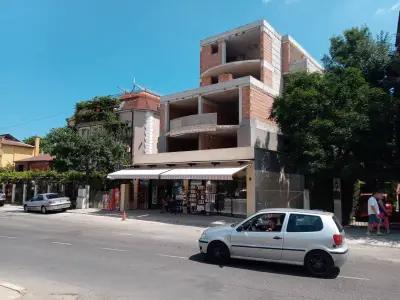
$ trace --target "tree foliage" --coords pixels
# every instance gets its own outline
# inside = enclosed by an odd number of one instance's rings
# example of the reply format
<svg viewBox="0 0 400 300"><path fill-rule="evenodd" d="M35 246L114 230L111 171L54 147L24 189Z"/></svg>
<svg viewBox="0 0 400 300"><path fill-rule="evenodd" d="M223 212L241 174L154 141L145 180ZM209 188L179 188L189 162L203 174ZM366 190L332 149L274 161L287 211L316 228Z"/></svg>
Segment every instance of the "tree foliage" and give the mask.
<svg viewBox="0 0 400 300"><path fill-rule="evenodd" d="M23 140L24 143L34 146L35 145L35 141L36 137L39 137L40 139L40 152L47 153L49 153L49 147L47 139L45 137L35 136L30 136L24 139Z"/></svg>
<svg viewBox="0 0 400 300"><path fill-rule="evenodd" d="M304 172L310 174L327 171L338 176L348 176L367 168L373 163L385 161L387 143L390 139L385 130L385 122L387 118L387 109L390 105L390 99L382 89L370 87L359 70L351 67L324 74L295 73L287 76L283 95L274 102L274 114L285 136L286 142L286 150L292 163L296 165Z"/></svg>
<svg viewBox="0 0 400 300"><path fill-rule="evenodd" d="M330 46L329 55L325 55L323 59L324 64L327 71L331 71L340 68L346 68L351 67L359 69L362 73L366 80L368 82L374 85L379 85L384 78L386 73L386 70L390 63L392 58L392 49L388 33L381 32L375 39L368 28L364 26L362 27L355 27L344 31L342 35L332 37L330 40Z"/></svg>
<svg viewBox="0 0 400 300"><path fill-rule="evenodd" d="M58 128L50 131L47 137L50 146L49 153L56 156L54 163L54 169L62 172L71 170L82 171L88 174L92 173L96 171L105 173L113 171L129 163L129 154L127 151L126 144L119 139L118 136L106 131L100 131L96 134L85 137L80 136L74 128Z"/></svg>

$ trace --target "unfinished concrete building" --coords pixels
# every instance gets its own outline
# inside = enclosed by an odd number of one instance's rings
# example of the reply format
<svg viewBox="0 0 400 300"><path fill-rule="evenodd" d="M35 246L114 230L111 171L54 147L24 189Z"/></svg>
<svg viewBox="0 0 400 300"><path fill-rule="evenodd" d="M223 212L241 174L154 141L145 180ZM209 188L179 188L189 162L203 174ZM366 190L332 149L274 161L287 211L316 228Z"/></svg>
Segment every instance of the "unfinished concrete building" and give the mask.
<svg viewBox="0 0 400 300"><path fill-rule="evenodd" d="M322 66L314 59L290 36L282 36L264 20L234 29L205 39L201 41L200 62L200 88L193 89L161 97L160 118L160 135L158 145L158 154L136 156L134 162L136 169L125 170L125 178L135 179L140 182L151 181L148 187L149 203L148 207L157 207L160 183L166 180L177 181L173 186L181 186L180 191L190 192L193 179L200 189L203 184L205 189L214 181L220 181L216 185L217 194L223 194L226 200L223 205L225 212L234 215L246 215L266 207L302 207L304 182L303 175L289 173L285 169L279 153L280 135L279 127L271 117L271 111L274 99L281 93L284 73L297 71L322 72ZM228 186L235 186L235 192L224 190ZM148 176L147 171L154 175ZM166 186L161 184L163 191ZM187 206L191 205L187 199ZM215 205L219 209L221 204Z"/></svg>

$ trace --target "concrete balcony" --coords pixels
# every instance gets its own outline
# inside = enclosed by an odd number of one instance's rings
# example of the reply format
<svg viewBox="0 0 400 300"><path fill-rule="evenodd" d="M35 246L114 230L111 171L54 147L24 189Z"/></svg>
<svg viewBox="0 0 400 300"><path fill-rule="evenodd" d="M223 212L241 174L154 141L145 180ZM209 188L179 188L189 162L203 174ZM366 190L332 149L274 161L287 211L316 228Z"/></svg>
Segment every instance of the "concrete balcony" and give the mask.
<svg viewBox="0 0 400 300"><path fill-rule="evenodd" d="M174 119L170 121L170 127L169 136L173 137L188 134L204 132L215 131L217 127L217 113L205 113L201 114L198 114L186 116L180 118Z"/></svg>

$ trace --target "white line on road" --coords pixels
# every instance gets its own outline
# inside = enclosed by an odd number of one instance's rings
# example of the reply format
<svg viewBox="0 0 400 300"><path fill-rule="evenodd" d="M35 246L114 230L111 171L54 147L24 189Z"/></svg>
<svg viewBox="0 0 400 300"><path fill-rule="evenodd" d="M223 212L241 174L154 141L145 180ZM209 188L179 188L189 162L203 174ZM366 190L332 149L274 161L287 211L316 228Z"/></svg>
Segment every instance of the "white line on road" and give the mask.
<svg viewBox="0 0 400 300"><path fill-rule="evenodd" d="M18 237L10 236L6 236L0 235L0 238L6 238L11 239L15 239Z"/></svg>
<svg viewBox="0 0 400 300"><path fill-rule="evenodd" d="M110 251L125 252L129 251L124 249L109 248L101 248L99 249Z"/></svg>
<svg viewBox="0 0 400 300"><path fill-rule="evenodd" d="M70 246L73 244L64 242L58 242L54 241L50 243L53 243L51 244L64 245Z"/></svg>
<svg viewBox="0 0 400 300"><path fill-rule="evenodd" d="M175 258L184 259L188 259L188 257L178 256L163 254L158 254L159 256L166 257Z"/></svg>
<svg viewBox="0 0 400 300"><path fill-rule="evenodd" d="M371 279L365 278L356 277L346 276L338 276L338 278L348 279L359 280L363 280L367 281Z"/></svg>

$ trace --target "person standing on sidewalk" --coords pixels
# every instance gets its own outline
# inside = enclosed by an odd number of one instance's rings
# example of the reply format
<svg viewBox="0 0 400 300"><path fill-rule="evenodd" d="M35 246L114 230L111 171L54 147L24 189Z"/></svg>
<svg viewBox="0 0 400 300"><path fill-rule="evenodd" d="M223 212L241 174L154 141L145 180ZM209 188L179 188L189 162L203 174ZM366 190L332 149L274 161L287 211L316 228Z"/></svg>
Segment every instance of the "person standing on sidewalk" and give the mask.
<svg viewBox="0 0 400 300"><path fill-rule="evenodd" d="M391 233L390 232L389 223L389 214L387 210L386 209L384 201L383 203L383 198L382 196L379 200L378 198L378 202L380 213L379 218L380 216L381 225L383 224L387 234Z"/></svg>
<svg viewBox="0 0 400 300"><path fill-rule="evenodd" d="M380 214L379 207L377 200L381 198L382 197L381 193L377 192L374 192L372 196L368 199L368 222L367 235L371 234L374 227L375 226L377 226L377 234L379 235L381 234L380 229L380 223L378 215Z"/></svg>

